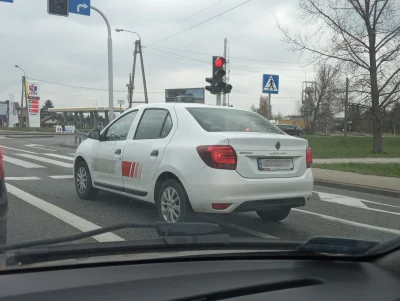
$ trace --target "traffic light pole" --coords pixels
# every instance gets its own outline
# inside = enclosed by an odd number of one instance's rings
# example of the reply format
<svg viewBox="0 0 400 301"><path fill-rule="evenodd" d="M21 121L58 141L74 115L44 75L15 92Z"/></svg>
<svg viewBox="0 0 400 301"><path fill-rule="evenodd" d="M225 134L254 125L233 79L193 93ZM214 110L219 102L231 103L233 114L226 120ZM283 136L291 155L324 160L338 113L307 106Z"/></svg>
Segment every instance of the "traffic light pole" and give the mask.
<svg viewBox="0 0 400 301"><path fill-rule="evenodd" d="M224 57L226 61L227 59L227 38L225 38L224 41ZM225 106L227 105L226 100L226 95L224 92L223 96L223 100L222 105ZM226 74L223 79L224 83L228 82L227 81L226 78ZM224 69L226 73L227 70L226 63L225 65L224 63Z"/></svg>
<svg viewBox="0 0 400 301"><path fill-rule="evenodd" d="M221 106L221 94L216 94L216 104L217 106Z"/></svg>
<svg viewBox="0 0 400 301"><path fill-rule="evenodd" d="M109 102L109 121L110 123L113 119L114 116L113 107L113 61L112 42L111 27L109 22L107 18L103 13L103 12L93 6L90 7L95 11L100 14L100 15L104 20L107 26L108 32L108 41L107 39L108 45L108 76Z"/></svg>

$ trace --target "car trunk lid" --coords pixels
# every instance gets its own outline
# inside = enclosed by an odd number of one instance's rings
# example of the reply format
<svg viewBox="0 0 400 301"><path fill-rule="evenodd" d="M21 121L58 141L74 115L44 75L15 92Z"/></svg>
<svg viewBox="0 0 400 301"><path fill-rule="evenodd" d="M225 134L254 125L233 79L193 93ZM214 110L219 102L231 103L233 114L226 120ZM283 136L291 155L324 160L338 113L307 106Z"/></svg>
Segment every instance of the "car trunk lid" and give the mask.
<svg viewBox="0 0 400 301"><path fill-rule="evenodd" d="M308 145L307 140L293 137L288 135L256 132L219 132L218 134L225 136L228 140L228 144L234 148L237 154L237 166L236 170L242 177L255 179L270 178L276 178L297 177L303 175L307 168L306 161L306 149Z"/></svg>

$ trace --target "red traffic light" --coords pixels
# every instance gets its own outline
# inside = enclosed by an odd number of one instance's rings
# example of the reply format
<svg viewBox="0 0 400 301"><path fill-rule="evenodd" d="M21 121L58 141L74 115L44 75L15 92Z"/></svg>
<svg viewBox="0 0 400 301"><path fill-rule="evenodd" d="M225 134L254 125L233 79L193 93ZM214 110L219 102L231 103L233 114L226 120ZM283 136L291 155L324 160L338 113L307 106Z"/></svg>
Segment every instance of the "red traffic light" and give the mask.
<svg viewBox="0 0 400 301"><path fill-rule="evenodd" d="M214 66L218 68L220 68L226 63L226 59L223 57L218 57L214 62Z"/></svg>

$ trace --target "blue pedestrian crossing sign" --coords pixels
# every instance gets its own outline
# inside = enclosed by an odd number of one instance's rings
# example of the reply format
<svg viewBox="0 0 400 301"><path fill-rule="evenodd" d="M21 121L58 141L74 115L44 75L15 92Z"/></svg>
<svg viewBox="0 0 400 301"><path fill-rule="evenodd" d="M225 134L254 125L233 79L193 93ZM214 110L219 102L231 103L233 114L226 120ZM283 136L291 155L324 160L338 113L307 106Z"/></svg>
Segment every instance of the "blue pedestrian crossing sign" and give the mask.
<svg viewBox="0 0 400 301"><path fill-rule="evenodd" d="M262 88L262 93L269 94L279 94L279 75L275 75L265 74L263 75Z"/></svg>
<svg viewBox="0 0 400 301"><path fill-rule="evenodd" d="M13 0L0 0L2 2L14 3L13 2Z"/></svg>

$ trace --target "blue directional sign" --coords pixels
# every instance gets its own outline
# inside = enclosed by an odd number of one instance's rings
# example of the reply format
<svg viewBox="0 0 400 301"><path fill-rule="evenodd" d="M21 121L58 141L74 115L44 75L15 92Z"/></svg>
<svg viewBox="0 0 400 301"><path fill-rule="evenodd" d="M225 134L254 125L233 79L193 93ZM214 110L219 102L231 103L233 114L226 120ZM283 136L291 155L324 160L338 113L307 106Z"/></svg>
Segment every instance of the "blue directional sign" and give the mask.
<svg viewBox="0 0 400 301"><path fill-rule="evenodd" d="M279 75L275 75L265 74L263 75L262 88L262 93L271 94L279 94Z"/></svg>
<svg viewBox="0 0 400 301"><path fill-rule="evenodd" d="M2 2L14 3L13 2L14 0L0 0Z"/></svg>
<svg viewBox="0 0 400 301"><path fill-rule="evenodd" d="M91 3L90 5L91 0L69 0L69 12L71 13L83 15L90 16L90 13L91 9L90 10Z"/></svg>

